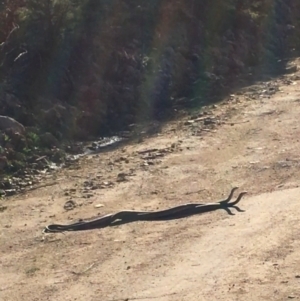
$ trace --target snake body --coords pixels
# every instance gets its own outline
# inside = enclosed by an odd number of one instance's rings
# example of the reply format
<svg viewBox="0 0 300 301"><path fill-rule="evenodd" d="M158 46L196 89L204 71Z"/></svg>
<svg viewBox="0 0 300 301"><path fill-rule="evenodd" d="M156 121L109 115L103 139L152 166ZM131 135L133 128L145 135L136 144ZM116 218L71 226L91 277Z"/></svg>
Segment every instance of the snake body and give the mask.
<svg viewBox="0 0 300 301"><path fill-rule="evenodd" d="M159 211L136 211L126 210L118 212L114 214L110 214L94 219L87 221L81 221L67 225L53 224L45 227L43 231L45 233L50 233L70 231L77 231L88 230L123 224L136 221L157 221L177 219L193 215L222 209L226 210L228 214L232 214L229 208L234 208L239 211L242 211L236 205L247 192L241 192L234 202L230 202L234 192L239 187L234 187L231 191L227 199L219 202L204 204L190 203Z"/></svg>

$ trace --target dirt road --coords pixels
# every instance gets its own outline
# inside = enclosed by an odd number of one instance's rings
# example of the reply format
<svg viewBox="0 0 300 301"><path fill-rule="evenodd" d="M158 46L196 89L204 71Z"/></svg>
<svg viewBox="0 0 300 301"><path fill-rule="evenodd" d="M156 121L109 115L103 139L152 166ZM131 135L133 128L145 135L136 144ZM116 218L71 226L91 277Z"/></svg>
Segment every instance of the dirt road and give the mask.
<svg viewBox="0 0 300 301"><path fill-rule="evenodd" d="M197 134L197 121L188 123L186 118L166 125L161 134L138 144L132 144L115 151L84 157L76 167L59 171L48 180L51 185L5 200L6 210L0 213L1 220L0 247L0 300L14 301L53 300L57 301L74 300L96 301L123 300L275 300L300 299L300 227L300 187L300 142L300 77L290 75L270 82L279 84L279 91L270 96L264 91L257 97L251 100L249 94L241 92L214 109L212 113L225 123ZM53 223L67 223L80 218L89 218L125 209L157 210L190 202L204 203L221 200L235 185L249 192L240 205L244 212L232 212L236 215L230 216L224 210L167 222L139 222L98 230L41 236L41 231L45 225ZM74 210L64 210L64 204L72 199Z"/></svg>

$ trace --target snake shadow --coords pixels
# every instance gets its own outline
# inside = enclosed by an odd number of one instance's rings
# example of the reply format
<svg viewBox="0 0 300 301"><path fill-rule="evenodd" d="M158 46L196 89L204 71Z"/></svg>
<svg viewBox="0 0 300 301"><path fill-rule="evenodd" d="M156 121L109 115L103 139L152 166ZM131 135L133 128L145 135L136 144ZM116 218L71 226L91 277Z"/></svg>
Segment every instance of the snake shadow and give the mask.
<svg viewBox="0 0 300 301"><path fill-rule="evenodd" d="M102 226L98 227L95 228L113 227L139 221L168 221L181 219L190 217L192 216L210 212L222 209L226 211L230 216L235 215L230 209L226 207L213 208L205 207L201 207L201 206L197 208L190 208L185 210L185 211L171 215L162 217L155 217L147 218L147 216L143 217L144 216L140 216L136 218L128 220L124 219L115 221L106 226ZM246 211L241 209L237 206L231 206L231 208L233 208L239 212L244 212Z"/></svg>

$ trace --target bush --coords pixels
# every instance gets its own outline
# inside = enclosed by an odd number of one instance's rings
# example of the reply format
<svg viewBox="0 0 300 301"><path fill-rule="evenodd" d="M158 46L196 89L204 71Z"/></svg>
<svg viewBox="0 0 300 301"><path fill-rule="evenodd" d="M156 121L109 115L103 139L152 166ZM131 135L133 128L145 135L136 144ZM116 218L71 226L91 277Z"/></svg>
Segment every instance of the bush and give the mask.
<svg viewBox="0 0 300 301"><path fill-rule="evenodd" d="M131 123L164 116L164 112L183 99L196 99L200 102L218 94L234 85L238 75L249 72L249 67L262 66L269 71L278 65L277 61L287 55L291 49L300 47L299 22L300 4L295 0L228 0L148 1L120 0L116 1L96 0L5 0L2 5L0 16L0 67L0 88L17 96L21 101L24 109L39 116L43 110L48 110L57 105L65 106L69 114L66 127L60 123L58 131L63 135L84 136L88 133L95 135L122 129ZM35 120L41 128L46 126L41 117ZM59 136L54 130L46 128L55 135Z"/></svg>

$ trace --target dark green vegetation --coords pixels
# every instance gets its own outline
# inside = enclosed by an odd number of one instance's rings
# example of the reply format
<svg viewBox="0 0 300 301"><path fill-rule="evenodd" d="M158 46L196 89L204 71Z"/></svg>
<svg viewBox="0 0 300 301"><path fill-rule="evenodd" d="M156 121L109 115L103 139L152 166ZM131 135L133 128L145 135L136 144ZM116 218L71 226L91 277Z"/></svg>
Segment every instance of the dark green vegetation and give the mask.
<svg viewBox="0 0 300 301"><path fill-rule="evenodd" d="M240 83L240 78L253 79L262 72L275 74L284 68L283 59L291 55L296 55L300 47L300 1L294 0L94 0L4 0L0 5L0 115L12 116L27 128L26 143L21 144L19 152L26 155L33 152L34 147L41 145L42 135L47 132L48 137L42 145L47 148L57 144L62 138L81 139L96 135L106 135L116 131L125 130L129 124L152 119L168 117L174 107L199 106L206 101L215 101ZM2 154L10 137L0 136Z"/></svg>

